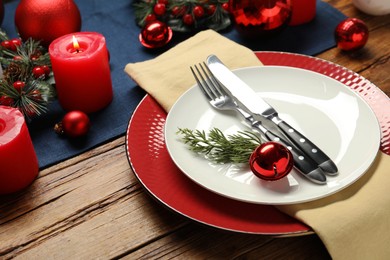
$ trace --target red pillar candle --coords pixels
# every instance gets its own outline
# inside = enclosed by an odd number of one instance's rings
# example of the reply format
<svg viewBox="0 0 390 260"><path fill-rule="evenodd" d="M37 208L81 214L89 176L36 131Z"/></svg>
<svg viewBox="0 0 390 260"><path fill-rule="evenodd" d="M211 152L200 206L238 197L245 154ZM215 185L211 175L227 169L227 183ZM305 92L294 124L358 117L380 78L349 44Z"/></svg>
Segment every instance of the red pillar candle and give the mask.
<svg viewBox="0 0 390 260"><path fill-rule="evenodd" d="M56 86L58 98L61 105L66 111L79 110L88 113L95 112L105 107L112 101L113 95L110 69L105 39L101 34L93 32L79 32L81 33L69 34L56 39L49 45L49 50Z"/></svg>
<svg viewBox="0 0 390 260"><path fill-rule="evenodd" d="M292 0L292 12L291 19L289 25L298 25L310 22L315 16L316 14L316 0Z"/></svg>
<svg viewBox="0 0 390 260"><path fill-rule="evenodd" d="M0 195L7 194L19 191L26 187L37 177L39 170L38 162L32 142L25 121L24 117L18 109L4 106L0 106Z"/></svg>

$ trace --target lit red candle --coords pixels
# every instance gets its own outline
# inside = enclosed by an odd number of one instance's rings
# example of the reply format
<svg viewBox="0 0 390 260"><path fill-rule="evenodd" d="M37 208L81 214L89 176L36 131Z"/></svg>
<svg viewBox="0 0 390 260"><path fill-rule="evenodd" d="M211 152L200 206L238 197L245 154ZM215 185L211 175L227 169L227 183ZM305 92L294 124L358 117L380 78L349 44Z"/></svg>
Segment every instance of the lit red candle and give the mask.
<svg viewBox="0 0 390 260"><path fill-rule="evenodd" d="M49 51L55 80L58 99L62 107L67 111L78 110L88 113L95 112L105 107L112 101L113 95L108 53L104 36L98 33L92 32L80 32L78 33L65 35L54 40L49 47Z"/></svg>
<svg viewBox="0 0 390 260"><path fill-rule="evenodd" d="M289 25L298 25L310 22L315 16L316 14L316 0L292 0L292 10L291 19Z"/></svg>
<svg viewBox="0 0 390 260"><path fill-rule="evenodd" d="M24 117L18 109L4 106L0 106L0 194L7 194L19 191L27 187L37 177L39 170L38 161L35 152Z"/></svg>

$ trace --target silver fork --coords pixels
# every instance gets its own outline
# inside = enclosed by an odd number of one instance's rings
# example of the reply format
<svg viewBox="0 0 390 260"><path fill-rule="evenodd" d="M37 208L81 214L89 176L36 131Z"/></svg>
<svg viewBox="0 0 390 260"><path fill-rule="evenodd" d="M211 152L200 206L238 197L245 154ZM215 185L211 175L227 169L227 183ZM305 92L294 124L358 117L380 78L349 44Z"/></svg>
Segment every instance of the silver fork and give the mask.
<svg viewBox="0 0 390 260"><path fill-rule="evenodd" d="M284 138L277 135L264 127L260 121L254 121L253 117L243 110L238 107L234 100L224 89L210 71L205 63L196 65L190 68L197 83L202 92L213 108L220 110L233 110L238 112L253 129L259 132L263 135L263 138L269 141L274 141L282 144L288 148L293 155L294 163L295 168L306 177L313 182L319 184L326 184L326 177L322 169L319 168L317 163L310 158L305 156L298 148Z"/></svg>

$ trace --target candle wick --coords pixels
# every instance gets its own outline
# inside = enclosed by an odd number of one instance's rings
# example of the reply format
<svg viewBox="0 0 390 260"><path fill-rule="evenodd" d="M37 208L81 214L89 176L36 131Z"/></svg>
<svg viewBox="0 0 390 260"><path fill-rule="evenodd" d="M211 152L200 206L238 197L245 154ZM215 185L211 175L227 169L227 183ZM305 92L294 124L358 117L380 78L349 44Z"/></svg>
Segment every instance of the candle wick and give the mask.
<svg viewBox="0 0 390 260"><path fill-rule="evenodd" d="M81 51L78 49L76 49L76 53L79 53Z"/></svg>

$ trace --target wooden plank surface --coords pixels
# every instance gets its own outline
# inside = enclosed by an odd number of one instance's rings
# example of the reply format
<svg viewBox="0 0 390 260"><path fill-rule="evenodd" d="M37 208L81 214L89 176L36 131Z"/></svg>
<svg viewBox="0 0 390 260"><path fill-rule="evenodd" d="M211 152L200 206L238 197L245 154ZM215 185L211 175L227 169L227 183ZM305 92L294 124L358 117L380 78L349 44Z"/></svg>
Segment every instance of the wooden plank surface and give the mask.
<svg viewBox="0 0 390 260"><path fill-rule="evenodd" d="M115 258L136 259L174 258L189 259L225 259L229 258L244 259L329 259L330 257L321 241L315 234L297 237L279 238L268 236L241 234L219 230L193 222L167 209L151 198L143 189L133 174L126 157L124 136L76 157L41 171L38 178L29 189L20 194L0 197L0 259L16 258L21 259L105 259ZM366 47L358 52L346 53L334 48L317 56L323 59L328 60L355 71L374 83L390 96L390 15L378 17L369 16L355 9L350 0L329 0L328 2L348 16L364 19L370 29L370 36Z"/></svg>

